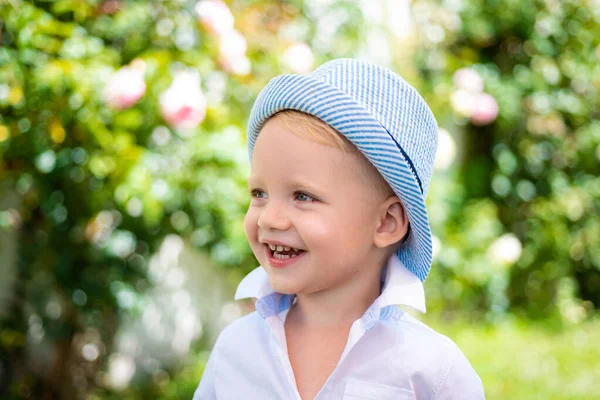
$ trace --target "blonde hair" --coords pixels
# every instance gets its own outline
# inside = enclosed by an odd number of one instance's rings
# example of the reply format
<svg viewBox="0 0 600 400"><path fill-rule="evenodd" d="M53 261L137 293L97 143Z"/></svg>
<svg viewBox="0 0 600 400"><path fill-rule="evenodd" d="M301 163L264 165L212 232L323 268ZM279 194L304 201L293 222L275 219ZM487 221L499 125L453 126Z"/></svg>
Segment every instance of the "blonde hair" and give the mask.
<svg viewBox="0 0 600 400"><path fill-rule="evenodd" d="M359 155L360 162L361 164L357 171L372 185L374 190L388 197L394 194L393 190L378 171L354 145L345 137L332 127L320 119L312 115L299 111L286 109L275 114L268 121L276 119L280 121L293 133L301 137L323 144L339 148L346 153L353 153Z"/></svg>

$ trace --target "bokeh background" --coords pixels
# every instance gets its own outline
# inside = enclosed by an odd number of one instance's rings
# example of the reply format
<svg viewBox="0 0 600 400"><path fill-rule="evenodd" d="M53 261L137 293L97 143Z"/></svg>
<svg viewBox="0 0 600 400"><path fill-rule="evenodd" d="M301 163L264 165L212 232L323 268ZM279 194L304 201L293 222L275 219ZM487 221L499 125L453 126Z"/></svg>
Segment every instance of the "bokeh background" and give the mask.
<svg viewBox="0 0 600 400"><path fill-rule="evenodd" d="M128 1L118 0L0 0L0 399L191 399L217 333L232 320L252 310L252 304L232 302L236 283L256 265L243 233L242 219L249 200L245 182L249 169L245 144L245 123L254 98L270 78L281 73L304 73L335 57L356 57L393 68L420 91L433 109L440 127L436 168L428 199L436 259L425 287L429 312L423 319L459 344L484 381L488 399L600 399L600 111L600 1L596 0L291 0L287 1L221 0Z"/></svg>

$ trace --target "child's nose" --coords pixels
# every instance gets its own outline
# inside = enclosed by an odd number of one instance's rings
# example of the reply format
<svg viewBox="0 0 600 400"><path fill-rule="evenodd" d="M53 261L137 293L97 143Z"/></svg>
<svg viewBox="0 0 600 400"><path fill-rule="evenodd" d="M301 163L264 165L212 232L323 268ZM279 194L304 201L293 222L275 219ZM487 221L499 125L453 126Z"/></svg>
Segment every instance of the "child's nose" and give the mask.
<svg viewBox="0 0 600 400"><path fill-rule="evenodd" d="M289 220L286 215L285 210L283 205L278 202L271 200L262 210L259 216L258 222L258 226L263 229L268 230L285 230L289 229L291 224Z"/></svg>

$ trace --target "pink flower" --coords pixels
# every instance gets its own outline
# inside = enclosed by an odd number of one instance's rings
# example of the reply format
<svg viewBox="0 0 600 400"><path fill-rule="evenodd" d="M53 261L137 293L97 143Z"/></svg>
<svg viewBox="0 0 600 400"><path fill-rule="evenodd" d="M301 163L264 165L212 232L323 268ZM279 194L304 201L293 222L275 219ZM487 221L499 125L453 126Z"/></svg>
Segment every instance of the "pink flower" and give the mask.
<svg viewBox="0 0 600 400"><path fill-rule="evenodd" d="M202 0L197 3L195 7L199 20L205 29L214 34L221 35L233 29L234 23L234 18L228 6L222 0Z"/></svg>
<svg viewBox="0 0 600 400"><path fill-rule="evenodd" d="M298 43L288 47L283 54L281 59L287 68L296 73L301 74L309 73L312 70L314 59L312 51L309 46L304 43Z"/></svg>
<svg viewBox="0 0 600 400"><path fill-rule="evenodd" d="M162 93L159 100L161 108L161 113L164 119L168 124L176 129L186 130L195 128L204 120L206 113L206 100L200 88L200 77L198 71L184 71L177 73L171 85L166 91Z"/></svg>
<svg viewBox="0 0 600 400"><path fill-rule="evenodd" d="M108 83L105 88L104 93L104 101L113 108L119 110L126 109L134 105L146 93L146 85L144 80L145 62L140 59L136 59L129 65L121 68L111 76Z"/></svg>
<svg viewBox="0 0 600 400"><path fill-rule="evenodd" d="M484 85L483 79L481 77L476 71L471 68L463 68L456 71L453 76L453 80L456 87L469 91L473 93L478 93L482 92Z"/></svg>
<svg viewBox="0 0 600 400"><path fill-rule="evenodd" d="M490 124L495 121L498 115L499 109L498 105L494 97L486 93L482 93L477 96L470 118L472 123L479 126L486 125Z"/></svg>

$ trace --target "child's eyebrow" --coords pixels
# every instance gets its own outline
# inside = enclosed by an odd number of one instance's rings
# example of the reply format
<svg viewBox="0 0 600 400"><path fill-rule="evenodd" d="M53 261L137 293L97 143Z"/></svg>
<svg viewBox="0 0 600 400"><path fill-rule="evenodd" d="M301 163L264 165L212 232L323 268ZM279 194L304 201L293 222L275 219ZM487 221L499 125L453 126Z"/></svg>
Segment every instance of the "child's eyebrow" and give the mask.
<svg viewBox="0 0 600 400"><path fill-rule="evenodd" d="M285 182L285 185L289 188L295 190L301 190L306 191L315 195L322 195L324 191L316 186L304 180L292 178ZM248 187L253 188L259 186L261 186L263 182L261 178L252 174L248 179Z"/></svg>
<svg viewBox="0 0 600 400"><path fill-rule="evenodd" d="M289 182L289 186L294 189L303 190L307 191L316 195L322 194L323 190L320 189L312 184L305 181L300 180L296 179L291 179Z"/></svg>
<svg viewBox="0 0 600 400"><path fill-rule="evenodd" d="M260 186L263 182L263 179L259 176L253 174L249 176L247 181L248 187Z"/></svg>

